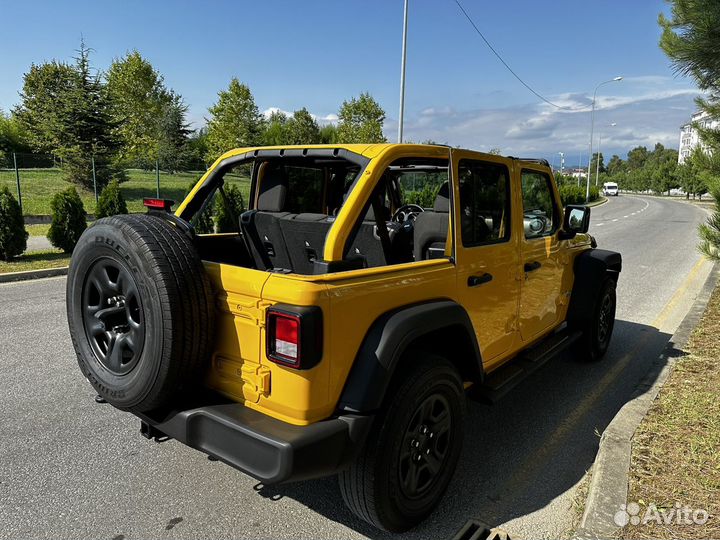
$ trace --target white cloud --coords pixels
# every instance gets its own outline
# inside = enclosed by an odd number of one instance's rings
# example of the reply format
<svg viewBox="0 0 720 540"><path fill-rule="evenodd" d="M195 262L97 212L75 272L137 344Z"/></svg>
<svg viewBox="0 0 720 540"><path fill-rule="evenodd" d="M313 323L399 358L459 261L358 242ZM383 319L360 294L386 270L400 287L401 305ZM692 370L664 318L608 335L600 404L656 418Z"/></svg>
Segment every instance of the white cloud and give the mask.
<svg viewBox="0 0 720 540"><path fill-rule="evenodd" d="M420 141L430 139L441 143L482 150L499 147L505 155L533 155L552 159L560 150L566 153L566 164L577 163L581 153L586 161L589 143L591 95L580 93L568 93L550 97L550 101L567 108L557 109L545 103L505 107L458 110L443 104L433 104L416 113L406 115L404 132L406 140ZM700 93L696 89L670 84L671 79L664 77L638 77L626 79L631 83L621 90L638 90L629 95L602 94L596 100L594 145L602 138L601 150L606 157L616 153L624 157L627 151L638 145L652 147L657 141L668 147L678 148L679 129L695 110L694 98ZM387 119L385 132L389 140L393 140L397 125L397 119Z"/></svg>

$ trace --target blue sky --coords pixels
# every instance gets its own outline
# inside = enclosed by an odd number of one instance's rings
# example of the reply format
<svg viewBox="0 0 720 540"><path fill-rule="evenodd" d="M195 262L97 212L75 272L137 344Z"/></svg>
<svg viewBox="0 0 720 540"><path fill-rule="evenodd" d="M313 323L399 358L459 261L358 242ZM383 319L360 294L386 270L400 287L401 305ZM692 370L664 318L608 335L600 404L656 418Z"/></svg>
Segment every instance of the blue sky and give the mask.
<svg viewBox="0 0 720 540"><path fill-rule="evenodd" d="M541 156L553 160L559 151L565 152L567 165L575 165L582 153L587 160L590 115L587 110L595 84L622 74L624 81L603 86L599 91L595 130L602 135L602 153L623 155L637 144L677 147L679 128L695 109L696 85L689 79L675 77L668 61L657 45L660 33L656 16L669 8L663 0L557 0L550 2L531 0L461 0L465 8L496 49L522 78L553 102L579 111L557 110L541 102L508 73L477 36L453 0L410 0L405 130L406 138L418 141L426 139L482 150L499 147L504 154ZM17 103L23 75L31 64L53 59L70 60L82 34L94 51L93 64L101 70L128 50L137 49L163 74L167 85L181 94L189 106L189 117L195 126L203 125L208 108L234 75L249 85L261 110L273 108L291 111L305 106L321 120L333 118L343 100L368 90L387 111L385 130L391 141L397 137L402 0L278 0L250 1L5 2L2 8L3 29L0 33L0 109L9 110Z"/></svg>

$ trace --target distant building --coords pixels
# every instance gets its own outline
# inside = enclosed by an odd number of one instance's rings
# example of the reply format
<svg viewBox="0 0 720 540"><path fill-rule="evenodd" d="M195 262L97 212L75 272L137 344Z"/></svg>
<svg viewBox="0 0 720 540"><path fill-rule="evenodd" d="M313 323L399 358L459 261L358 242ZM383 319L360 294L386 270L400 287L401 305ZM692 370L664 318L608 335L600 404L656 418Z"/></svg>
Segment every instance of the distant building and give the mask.
<svg viewBox="0 0 720 540"><path fill-rule="evenodd" d="M587 174L585 169L583 168L576 168L571 170L570 175L575 178L579 179L581 178L585 178Z"/></svg>
<svg viewBox="0 0 720 540"><path fill-rule="evenodd" d="M704 150L708 150L707 146L701 143L699 133L693 124L697 124L701 127L715 129L720 128L720 121L712 118L706 112L702 111L693 114L690 122L681 127L678 157L678 164L684 163L685 159L689 157L697 146L701 146Z"/></svg>

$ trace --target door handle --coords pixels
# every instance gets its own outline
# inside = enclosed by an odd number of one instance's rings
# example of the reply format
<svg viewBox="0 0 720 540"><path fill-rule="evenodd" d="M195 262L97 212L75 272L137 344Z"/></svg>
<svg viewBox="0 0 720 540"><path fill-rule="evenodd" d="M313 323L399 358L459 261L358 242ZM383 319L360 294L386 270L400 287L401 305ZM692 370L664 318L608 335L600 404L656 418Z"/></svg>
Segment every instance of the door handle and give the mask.
<svg viewBox="0 0 720 540"><path fill-rule="evenodd" d="M527 272L531 272L537 270L541 267L541 263L537 261L532 262L524 264L524 271Z"/></svg>
<svg viewBox="0 0 720 540"><path fill-rule="evenodd" d="M467 283L469 287L473 287L481 285L488 282L492 281L493 277L490 273L484 273L483 275L477 276L473 275L468 277Z"/></svg>

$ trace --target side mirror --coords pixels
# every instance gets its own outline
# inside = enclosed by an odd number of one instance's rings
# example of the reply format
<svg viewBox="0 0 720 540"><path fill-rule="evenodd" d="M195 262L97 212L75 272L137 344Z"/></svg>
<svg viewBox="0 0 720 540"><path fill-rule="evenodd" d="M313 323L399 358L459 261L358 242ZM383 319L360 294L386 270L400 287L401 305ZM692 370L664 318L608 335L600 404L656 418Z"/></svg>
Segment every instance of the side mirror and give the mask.
<svg viewBox="0 0 720 540"><path fill-rule="evenodd" d="M587 233L589 228L590 216L591 211L590 207L577 205L567 205L564 212L563 226L560 235L560 239L570 239L579 233Z"/></svg>

